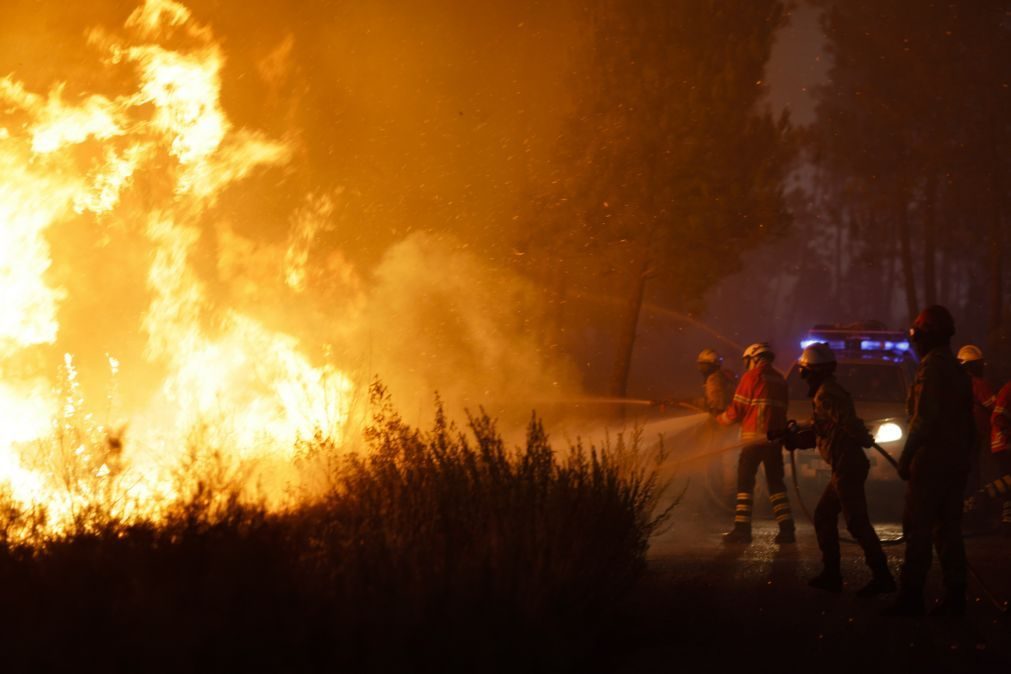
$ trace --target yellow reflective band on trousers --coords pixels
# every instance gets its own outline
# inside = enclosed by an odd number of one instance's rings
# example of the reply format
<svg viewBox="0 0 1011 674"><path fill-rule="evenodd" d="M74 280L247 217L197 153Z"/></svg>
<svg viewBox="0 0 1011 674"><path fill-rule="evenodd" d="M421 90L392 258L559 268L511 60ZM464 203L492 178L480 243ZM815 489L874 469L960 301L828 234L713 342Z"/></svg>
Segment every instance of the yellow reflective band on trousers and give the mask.
<svg viewBox="0 0 1011 674"><path fill-rule="evenodd" d="M735 524L750 524L752 517L752 494L747 492L737 492L737 501L735 509Z"/></svg>
<svg viewBox="0 0 1011 674"><path fill-rule="evenodd" d="M772 504L776 521L780 523L792 521L792 513L786 492L778 492L770 495L770 501Z"/></svg>

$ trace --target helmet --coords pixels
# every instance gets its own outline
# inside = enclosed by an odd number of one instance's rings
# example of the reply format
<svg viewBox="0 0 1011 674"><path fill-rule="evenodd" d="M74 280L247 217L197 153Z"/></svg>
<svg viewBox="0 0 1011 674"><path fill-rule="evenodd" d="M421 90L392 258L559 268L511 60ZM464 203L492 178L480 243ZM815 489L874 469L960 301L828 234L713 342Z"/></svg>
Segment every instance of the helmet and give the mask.
<svg viewBox="0 0 1011 674"><path fill-rule="evenodd" d="M710 348L705 348L698 354L697 363L702 364L714 364L718 365L722 363L723 359L716 351Z"/></svg>
<svg viewBox="0 0 1011 674"><path fill-rule="evenodd" d="M958 352L957 357L960 363L963 364L976 361L982 361L984 358L983 354L980 348L974 345L965 345Z"/></svg>
<svg viewBox="0 0 1011 674"><path fill-rule="evenodd" d="M810 368L822 366L827 366L836 364L836 360L835 355L831 348L825 343L815 343L806 347L798 361L799 366L803 368Z"/></svg>
<svg viewBox="0 0 1011 674"><path fill-rule="evenodd" d="M752 344L745 349L742 355L742 359L750 359L765 355L771 359L775 356L768 343L764 342Z"/></svg>
<svg viewBox="0 0 1011 674"><path fill-rule="evenodd" d="M928 334L936 338L948 339L955 334L955 328L954 321L950 313L945 307L938 305L932 305L923 310L914 321L909 335L915 339L918 334Z"/></svg>

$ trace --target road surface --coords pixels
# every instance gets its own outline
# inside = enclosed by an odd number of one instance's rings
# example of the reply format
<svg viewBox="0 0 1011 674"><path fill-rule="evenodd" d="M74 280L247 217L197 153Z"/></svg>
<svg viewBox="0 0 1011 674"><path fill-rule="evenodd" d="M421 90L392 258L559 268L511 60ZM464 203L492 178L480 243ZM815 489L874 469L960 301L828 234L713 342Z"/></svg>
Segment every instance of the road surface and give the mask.
<svg viewBox="0 0 1011 674"><path fill-rule="evenodd" d="M843 571L847 584L842 594L832 594L807 588L806 581L820 570L820 559L812 526L800 523L797 545L779 547L771 541L776 532L774 521L756 522L753 544L746 546L724 547L719 536L730 524L725 517L715 518L689 506L679 506L669 529L656 537L650 549L648 570L621 622L619 638L629 645L613 669L623 672L689 671L694 672L914 672L1011 672L1011 618L1001 615L985 598L978 583L970 580L970 607L965 619L913 618L887 618L877 615L894 598L859 599L852 593L870 578L857 545L843 545ZM967 538L969 561L1000 599L1011 597L1011 540L995 536ZM928 608L940 594L939 569L934 561L927 596ZM898 545L885 547L893 571L897 577L904 547ZM881 538L897 537L902 532L896 523L877 524Z"/></svg>

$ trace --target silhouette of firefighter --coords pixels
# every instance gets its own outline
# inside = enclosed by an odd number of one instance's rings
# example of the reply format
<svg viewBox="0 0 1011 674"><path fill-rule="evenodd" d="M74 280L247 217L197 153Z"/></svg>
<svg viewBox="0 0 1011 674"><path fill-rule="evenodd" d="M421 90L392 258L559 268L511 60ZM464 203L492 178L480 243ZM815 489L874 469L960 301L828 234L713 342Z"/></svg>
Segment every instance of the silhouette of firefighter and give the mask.
<svg viewBox="0 0 1011 674"><path fill-rule="evenodd" d="M907 404L910 421L905 445L899 463L899 476L908 481L903 525L906 543L898 596L894 605L884 612L889 615L919 615L924 612L923 593L932 554L932 546L936 548L942 569L944 596L931 613L938 615L964 615L967 566L961 528L964 489L975 444L972 383L953 353L950 344L955 331L954 319L945 307L934 305L922 310L910 330L910 338L920 361Z"/></svg>
<svg viewBox="0 0 1011 674"><path fill-rule="evenodd" d="M815 510L814 522L818 544L822 554L823 570L808 582L813 587L833 592L841 592L843 583L837 518L842 514L848 530L862 547L866 562L872 573L872 580L856 593L860 596L868 597L896 590L896 584L889 570L882 546L869 518L864 488L870 464L862 448L873 446L873 440L861 419L857 417L851 395L835 380L836 360L834 352L825 343L816 343L805 348L798 362L800 376L808 383L808 396L812 399L813 413L811 422L799 427L792 421L783 440L788 451L817 447L819 454L831 466L831 478Z"/></svg>
<svg viewBox="0 0 1011 674"><path fill-rule="evenodd" d="M697 361L698 370L703 377L703 395L691 401L693 406L705 411L714 417L723 412L731 401L735 388L735 377L731 372L723 367L723 359L718 352L711 348L705 348L698 354Z"/></svg>

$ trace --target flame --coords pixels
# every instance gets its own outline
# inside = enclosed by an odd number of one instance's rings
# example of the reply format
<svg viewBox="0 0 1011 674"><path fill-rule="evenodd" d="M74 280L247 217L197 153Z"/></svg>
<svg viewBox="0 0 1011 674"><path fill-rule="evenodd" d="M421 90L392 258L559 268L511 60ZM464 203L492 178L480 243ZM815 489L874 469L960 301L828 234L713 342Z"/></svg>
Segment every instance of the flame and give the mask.
<svg viewBox="0 0 1011 674"><path fill-rule="evenodd" d="M202 237L201 219L226 188L257 172L285 165L293 155L290 143L232 124L221 104L221 73L225 57L211 30L195 21L186 6L172 0L147 0L126 19L121 36L94 29L87 36L107 68L126 71L133 89L116 95L69 96L65 83L56 83L46 92L32 92L12 75L0 80L0 268L0 481L13 499L27 507L45 507L51 532L72 524L81 503L115 494L123 515L156 518L166 498L173 498L188 434L211 419L222 424L231 456L289 460L297 440L321 431L338 440L347 416L353 382L332 364L314 365L295 336L275 331L253 317L212 301L194 262ZM73 354L63 354L59 376L48 375L46 361L61 334L60 309L75 290L53 284L52 231L81 216L94 219L107 238L129 229L148 242L149 264L146 281L150 299L139 327L146 340L143 366L164 374L149 408L134 411L133 422L142 427L126 451L111 424L98 422L81 392ZM281 281L297 291L303 289L310 246L335 207L329 197L314 197L297 215ZM115 382L124 365L108 354L110 380ZM128 199L135 191L143 195L144 211Z"/></svg>

